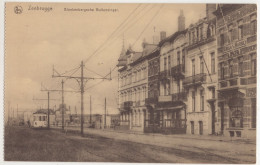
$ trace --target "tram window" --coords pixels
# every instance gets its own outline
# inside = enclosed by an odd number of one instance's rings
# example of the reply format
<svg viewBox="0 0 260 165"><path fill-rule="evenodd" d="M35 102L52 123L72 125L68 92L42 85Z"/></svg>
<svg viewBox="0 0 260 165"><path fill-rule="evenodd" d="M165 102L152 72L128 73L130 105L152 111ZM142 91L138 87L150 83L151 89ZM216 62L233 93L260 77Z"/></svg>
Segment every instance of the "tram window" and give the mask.
<svg viewBox="0 0 260 165"><path fill-rule="evenodd" d="M40 115L39 117L39 121L42 121L42 119Z"/></svg>
<svg viewBox="0 0 260 165"><path fill-rule="evenodd" d="M46 121L45 116L41 116L43 117L43 121L45 121L45 119Z"/></svg>

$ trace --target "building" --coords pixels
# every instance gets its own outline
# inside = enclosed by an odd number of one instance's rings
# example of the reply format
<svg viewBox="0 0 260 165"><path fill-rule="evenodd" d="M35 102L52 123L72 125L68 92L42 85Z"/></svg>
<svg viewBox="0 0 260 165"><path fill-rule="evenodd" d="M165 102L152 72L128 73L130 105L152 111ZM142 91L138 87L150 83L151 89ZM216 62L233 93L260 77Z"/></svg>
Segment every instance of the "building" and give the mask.
<svg viewBox="0 0 260 165"><path fill-rule="evenodd" d="M147 92L148 86L148 62L147 57L153 50L158 47L154 44L150 44L144 41L142 47L143 45L143 52L134 52L130 46L125 53L124 46L123 48L118 61L119 61L118 65L119 69L119 102L120 108L119 106L120 114L120 126L124 129L130 129L134 131L139 131L144 132L144 122L146 119L147 112L147 108L145 104L145 99L147 98L148 90Z"/></svg>
<svg viewBox="0 0 260 165"><path fill-rule="evenodd" d="M218 131L228 136L247 137L256 137L256 66L257 32L257 8L256 4L237 4L235 5L224 4L219 5L215 13L217 20L216 32L218 41L217 45L218 71L218 121Z"/></svg>
<svg viewBox="0 0 260 165"><path fill-rule="evenodd" d="M58 126L62 126L62 113L63 107L62 109L62 105L61 103L59 107L55 112L55 125ZM67 126L70 122L70 117L71 113L69 109L66 108L66 104L64 104L64 126Z"/></svg>
<svg viewBox="0 0 260 165"><path fill-rule="evenodd" d="M186 111L187 119L187 134L193 134L206 135L215 133L216 90L217 88L217 73L216 40L215 29L216 25L216 21L215 17L212 17L212 13L216 10L216 4L211 4L206 6L207 10L206 17L197 21L195 24L191 24L188 29L188 40L189 44L186 48L187 52L186 61L186 71L185 78L183 82L183 86L187 92L188 97L187 104L187 113Z"/></svg>

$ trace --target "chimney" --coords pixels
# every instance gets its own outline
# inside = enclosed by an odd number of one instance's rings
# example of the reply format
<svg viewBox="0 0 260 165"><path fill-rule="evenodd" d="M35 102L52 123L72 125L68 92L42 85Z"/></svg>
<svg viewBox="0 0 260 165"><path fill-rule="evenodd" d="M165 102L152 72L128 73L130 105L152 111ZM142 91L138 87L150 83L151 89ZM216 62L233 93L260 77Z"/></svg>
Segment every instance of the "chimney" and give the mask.
<svg viewBox="0 0 260 165"><path fill-rule="evenodd" d="M160 41L164 40L166 37L166 32L165 31L161 31L160 34Z"/></svg>
<svg viewBox="0 0 260 165"><path fill-rule="evenodd" d="M214 18L216 16L212 13L216 10L216 4L206 4L206 14L207 20L210 20Z"/></svg>
<svg viewBox="0 0 260 165"><path fill-rule="evenodd" d="M178 18L178 31L182 31L185 30L185 18L183 12L183 10L180 10L180 14Z"/></svg>

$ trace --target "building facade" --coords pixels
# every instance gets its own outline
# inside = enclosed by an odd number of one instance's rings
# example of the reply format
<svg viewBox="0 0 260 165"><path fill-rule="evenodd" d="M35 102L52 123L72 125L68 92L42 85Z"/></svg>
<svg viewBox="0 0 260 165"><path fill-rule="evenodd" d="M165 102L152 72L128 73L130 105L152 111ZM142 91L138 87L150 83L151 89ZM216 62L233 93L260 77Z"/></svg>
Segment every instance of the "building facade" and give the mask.
<svg viewBox="0 0 260 165"><path fill-rule="evenodd" d="M124 129L130 129L134 131L139 131L144 132L144 126L147 114L147 108L145 104L145 100L148 96L148 62L147 57L157 46L153 44L149 44L144 41L142 47L143 45L143 52L135 52L129 47L125 54L121 54L119 60L118 66L122 68L119 69L119 103L120 117L121 117L120 121L120 125L124 127ZM120 61L122 59L126 60L124 62Z"/></svg>
<svg viewBox="0 0 260 165"><path fill-rule="evenodd" d="M188 93L187 110L187 134L193 134L206 135L215 133L215 120L217 80L217 72L216 47L215 22L216 22L215 18L208 20L208 16L203 19L200 19L197 23L191 24L188 30L189 45L187 48L186 74L183 84Z"/></svg>
<svg viewBox="0 0 260 165"><path fill-rule="evenodd" d="M254 4L248 4L244 5L240 4L232 5L224 4L226 5L218 5L218 9L215 13L217 20L217 26L216 30L218 43L217 42L218 58L218 119L219 131L223 134L228 136L247 137L256 137L256 65L257 41L256 42L257 35L257 6Z"/></svg>

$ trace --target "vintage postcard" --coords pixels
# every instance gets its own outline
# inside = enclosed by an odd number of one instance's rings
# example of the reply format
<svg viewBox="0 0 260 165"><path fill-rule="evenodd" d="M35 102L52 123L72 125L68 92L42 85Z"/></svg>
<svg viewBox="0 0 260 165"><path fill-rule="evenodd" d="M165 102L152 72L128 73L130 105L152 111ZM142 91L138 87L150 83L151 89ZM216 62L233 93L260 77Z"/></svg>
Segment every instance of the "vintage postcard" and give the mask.
<svg viewBox="0 0 260 165"><path fill-rule="evenodd" d="M4 163L15 161L24 162L111 162L136 163L249 164L256 163L257 80L257 3L229 4L215 3L94 3L4 2L4 122L3 133Z"/></svg>

